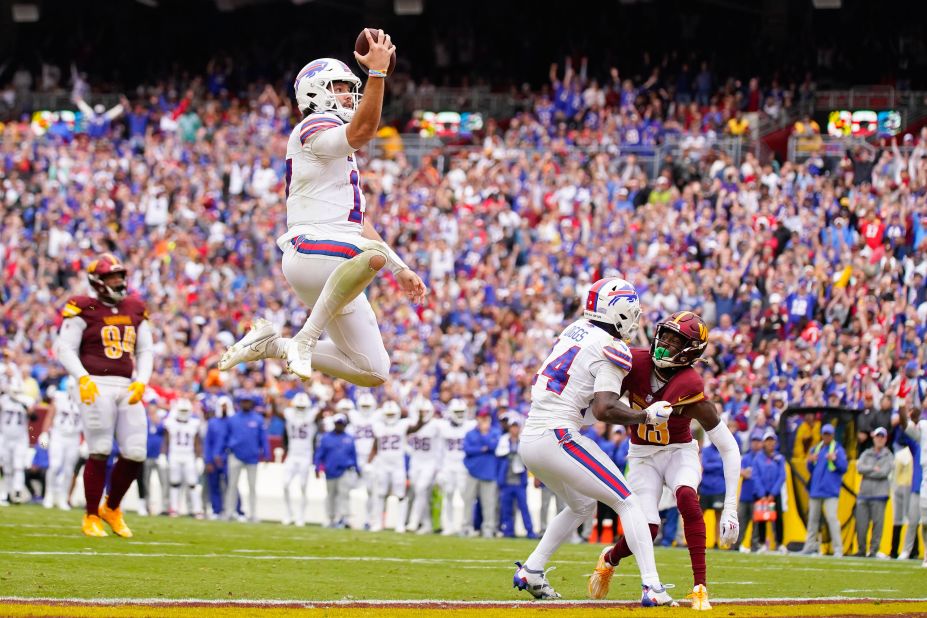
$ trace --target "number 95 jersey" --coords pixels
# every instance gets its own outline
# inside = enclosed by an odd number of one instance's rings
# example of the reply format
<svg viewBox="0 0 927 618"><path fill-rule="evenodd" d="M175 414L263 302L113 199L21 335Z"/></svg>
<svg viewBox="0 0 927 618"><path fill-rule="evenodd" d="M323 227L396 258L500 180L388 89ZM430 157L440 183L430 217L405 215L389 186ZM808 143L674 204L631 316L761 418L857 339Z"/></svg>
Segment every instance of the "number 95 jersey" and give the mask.
<svg viewBox="0 0 927 618"><path fill-rule="evenodd" d="M556 429L561 428L578 429L582 426L594 423L594 419L583 419L587 409L590 405L595 392L609 392L620 393L624 377L632 368L632 357L627 345L604 330L583 319L572 323L560 334L552 351L542 364L534 379L532 390L532 403L525 429Z"/></svg>
<svg viewBox="0 0 927 618"><path fill-rule="evenodd" d="M86 296L71 297L62 312L64 320L77 319L82 320L85 324L78 353L80 362L90 375L121 377L131 379L133 375L135 347L139 325L149 317L146 308L140 297L130 295L115 305L107 305L97 298Z"/></svg>

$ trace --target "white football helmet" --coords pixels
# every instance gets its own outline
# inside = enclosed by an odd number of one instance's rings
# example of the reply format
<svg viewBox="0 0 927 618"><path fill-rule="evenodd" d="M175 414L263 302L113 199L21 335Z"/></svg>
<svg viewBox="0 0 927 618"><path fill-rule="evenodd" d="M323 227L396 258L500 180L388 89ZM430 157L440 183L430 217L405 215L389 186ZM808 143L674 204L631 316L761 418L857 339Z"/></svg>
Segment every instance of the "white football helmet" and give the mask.
<svg viewBox="0 0 927 618"><path fill-rule="evenodd" d="M373 414L377 406L376 398L370 393L363 393L358 398L357 404L358 410L366 416Z"/></svg>
<svg viewBox="0 0 927 618"><path fill-rule="evenodd" d="M346 123L351 121L361 99L361 81L344 62L330 58L321 58L312 61L301 69L294 82L294 89L298 108L304 113L332 112ZM354 106L350 109L342 106L332 88L335 82L348 82L351 86L350 95Z"/></svg>
<svg viewBox="0 0 927 618"><path fill-rule="evenodd" d="M450 401L447 408L451 422L457 425L462 423L466 420L467 408L466 404L462 399L455 398Z"/></svg>
<svg viewBox="0 0 927 618"><path fill-rule="evenodd" d="M641 312L640 300L634 287L628 281L615 277L610 277L597 280L590 289L585 303L584 318L613 325L616 329L620 339L627 341L631 339L638 329Z"/></svg>
<svg viewBox="0 0 927 618"><path fill-rule="evenodd" d="M435 410L433 403L428 399L424 397L418 397L410 404L410 413L426 420L427 421L433 417Z"/></svg>
<svg viewBox="0 0 927 618"><path fill-rule="evenodd" d="M290 403L293 408L299 410L308 410L311 405L309 397L306 393L300 392L293 396Z"/></svg>
<svg viewBox="0 0 927 618"><path fill-rule="evenodd" d="M175 401L173 412L176 418L181 421L187 421L192 417L193 407L189 399L182 398Z"/></svg>
<svg viewBox="0 0 927 618"><path fill-rule="evenodd" d="M353 401L347 398L343 398L337 402L335 408L336 412L341 413L347 415L355 410L355 406Z"/></svg>
<svg viewBox="0 0 927 618"><path fill-rule="evenodd" d="M396 401L388 400L383 405L380 410L383 420L386 424L394 424L400 419L401 413L401 409Z"/></svg>

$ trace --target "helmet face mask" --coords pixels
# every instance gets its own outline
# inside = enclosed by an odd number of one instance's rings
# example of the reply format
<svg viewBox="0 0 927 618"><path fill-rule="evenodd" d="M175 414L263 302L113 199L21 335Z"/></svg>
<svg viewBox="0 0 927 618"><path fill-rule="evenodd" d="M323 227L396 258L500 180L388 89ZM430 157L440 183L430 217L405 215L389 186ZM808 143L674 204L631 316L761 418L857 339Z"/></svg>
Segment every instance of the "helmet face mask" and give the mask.
<svg viewBox="0 0 927 618"><path fill-rule="evenodd" d="M359 411L366 416L372 415L376 409L377 405L376 400L372 394L368 393L361 394L358 399L357 406Z"/></svg>
<svg viewBox="0 0 927 618"><path fill-rule="evenodd" d="M709 329L697 313L682 311L674 314L657 325L656 332L651 345L651 356L655 365L660 368L683 367L691 366L702 354L707 346Z"/></svg>
<svg viewBox="0 0 927 618"><path fill-rule="evenodd" d="M400 419L401 411L398 404L394 401L386 401L381 408L381 414L384 422L389 425L396 423Z"/></svg>
<svg viewBox="0 0 927 618"><path fill-rule="evenodd" d="M192 415L192 405L189 400L181 399L176 402L174 412L177 419L181 421L188 421Z"/></svg>
<svg viewBox="0 0 927 618"><path fill-rule="evenodd" d="M451 422L457 425L463 423L466 419L467 408L465 403L459 399L452 399L448 405L448 411Z"/></svg>
<svg viewBox="0 0 927 618"><path fill-rule="evenodd" d="M116 257L107 253L90 263L87 268L87 272L89 283L100 299L115 304L123 300L127 296L128 292L126 279L127 275L126 269Z"/></svg>

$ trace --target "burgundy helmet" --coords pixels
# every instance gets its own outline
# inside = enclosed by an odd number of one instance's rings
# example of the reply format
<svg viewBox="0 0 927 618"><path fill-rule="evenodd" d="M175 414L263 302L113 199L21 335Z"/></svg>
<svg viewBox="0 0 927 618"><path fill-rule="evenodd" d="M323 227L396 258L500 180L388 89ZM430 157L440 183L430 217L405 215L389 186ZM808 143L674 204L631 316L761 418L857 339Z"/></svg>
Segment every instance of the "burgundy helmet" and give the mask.
<svg viewBox="0 0 927 618"><path fill-rule="evenodd" d="M708 340L709 328L700 316L690 311L681 311L673 314L657 324L655 336L651 344L651 355L656 366L662 368L691 366L702 354L707 346Z"/></svg>
<svg viewBox="0 0 927 618"><path fill-rule="evenodd" d="M127 271L123 264L109 252L101 255L87 266L88 279L92 287L102 300L114 303L118 303L126 297L128 291L125 279ZM106 275L120 273L124 275L123 280L114 286L107 286L103 281Z"/></svg>

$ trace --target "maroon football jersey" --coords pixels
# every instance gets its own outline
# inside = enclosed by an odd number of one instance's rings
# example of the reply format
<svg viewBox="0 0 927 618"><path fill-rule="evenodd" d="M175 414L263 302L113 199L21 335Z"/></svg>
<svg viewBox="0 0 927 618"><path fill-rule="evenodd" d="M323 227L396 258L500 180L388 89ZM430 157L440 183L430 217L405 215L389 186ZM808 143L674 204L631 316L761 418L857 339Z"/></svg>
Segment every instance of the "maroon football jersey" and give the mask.
<svg viewBox="0 0 927 618"><path fill-rule="evenodd" d="M652 392L651 379L654 365L649 350L644 348L631 348L632 360L632 369L622 383L622 394L628 392L632 409L644 409L656 401L665 400L674 406L681 406L699 401L704 399L704 384L700 375L690 367L680 370L656 392ZM690 418L675 413L667 422L659 425L638 424L629 426L631 444L652 445L662 445L691 442Z"/></svg>
<svg viewBox="0 0 927 618"><path fill-rule="evenodd" d="M147 319L148 315L143 301L136 296L129 296L114 306L107 305L98 299L90 296L75 296L68 301L62 313L65 319L80 316L86 323L79 351L79 359L90 375L97 376L115 376L131 378L134 368L134 354L138 327L141 322Z"/></svg>

